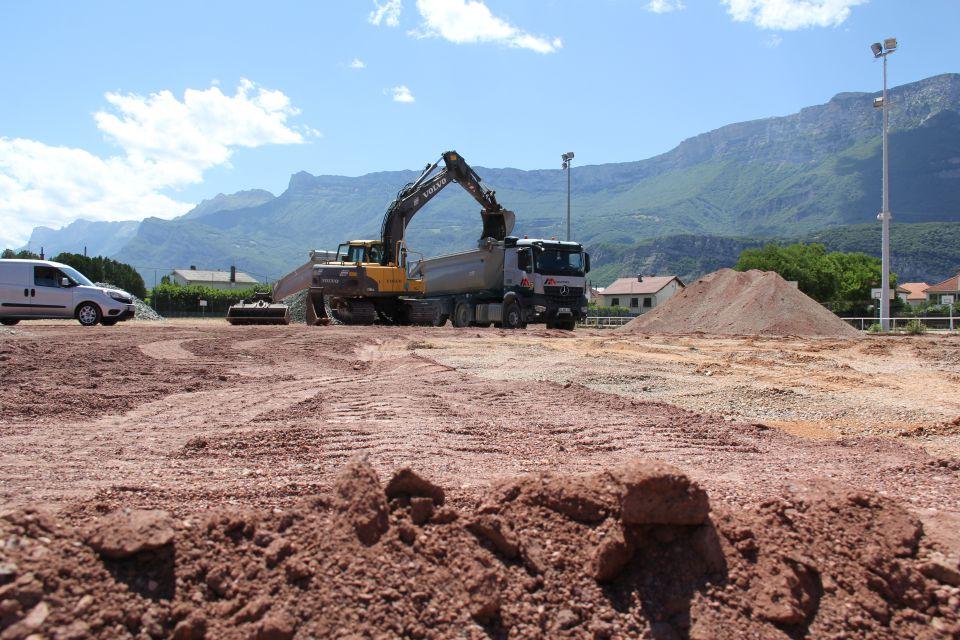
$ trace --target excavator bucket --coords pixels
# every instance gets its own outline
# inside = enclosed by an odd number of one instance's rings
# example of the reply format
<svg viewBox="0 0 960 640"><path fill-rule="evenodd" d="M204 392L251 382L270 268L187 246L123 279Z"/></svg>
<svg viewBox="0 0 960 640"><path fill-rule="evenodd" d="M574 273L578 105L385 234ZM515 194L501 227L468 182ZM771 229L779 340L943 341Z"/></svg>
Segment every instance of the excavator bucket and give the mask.
<svg viewBox="0 0 960 640"><path fill-rule="evenodd" d="M307 306L306 311L306 322L308 326L322 326L330 324L330 319L327 313L324 295L324 289L321 287L311 287L308 292Z"/></svg>
<svg viewBox="0 0 960 640"><path fill-rule="evenodd" d="M287 305L273 302L269 293L256 293L250 298L232 306L228 310L226 320L233 325L286 325L290 323L290 311Z"/></svg>

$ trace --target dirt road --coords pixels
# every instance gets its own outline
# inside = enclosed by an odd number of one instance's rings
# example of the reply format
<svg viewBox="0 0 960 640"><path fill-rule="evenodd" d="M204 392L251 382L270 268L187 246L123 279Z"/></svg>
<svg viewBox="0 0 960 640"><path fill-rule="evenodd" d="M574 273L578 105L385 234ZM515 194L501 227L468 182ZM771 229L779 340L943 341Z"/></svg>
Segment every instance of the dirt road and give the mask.
<svg viewBox="0 0 960 640"><path fill-rule="evenodd" d="M504 331L494 329L233 327L217 322L169 322L85 328L66 324L26 324L0 336L0 499L6 508L49 504L75 524L116 508L162 509L183 517L228 505L288 509L301 497L328 491L345 461L362 453L382 478L408 464L446 488L449 504L471 509L488 499L490 482L534 472L594 473L638 459L655 459L680 467L707 492L717 508L752 508L816 482L876 492L904 505L923 523L926 538L949 554L960 552L960 424L960 341L956 338L888 338L842 341L615 337L606 332Z"/></svg>

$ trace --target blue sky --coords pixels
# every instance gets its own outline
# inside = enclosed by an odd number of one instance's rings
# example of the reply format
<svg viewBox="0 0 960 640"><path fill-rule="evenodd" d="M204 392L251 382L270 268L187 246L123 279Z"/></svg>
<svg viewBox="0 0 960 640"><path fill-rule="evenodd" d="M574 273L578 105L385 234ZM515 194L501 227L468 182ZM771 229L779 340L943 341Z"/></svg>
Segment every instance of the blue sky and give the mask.
<svg viewBox="0 0 960 640"><path fill-rule="evenodd" d="M217 193L257 187L280 193L294 171L354 175L386 169L418 168L449 148L457 148L474 165L527 168L558 168L560 152L575 150L577 165L636 160L667 151L685 138L733 122L790 113L844 91L874 91L880 84L880 69L869 53L870 42L896 35L902 48L891 60L892 85L960 69L960 54L953 42L960 12L957 0L597 0L394 0L334 2L25 2L0 0L0 220L0 244L22 244L33 225L59 226L77 218L130 219L153 215L170 217Z"/></svg>

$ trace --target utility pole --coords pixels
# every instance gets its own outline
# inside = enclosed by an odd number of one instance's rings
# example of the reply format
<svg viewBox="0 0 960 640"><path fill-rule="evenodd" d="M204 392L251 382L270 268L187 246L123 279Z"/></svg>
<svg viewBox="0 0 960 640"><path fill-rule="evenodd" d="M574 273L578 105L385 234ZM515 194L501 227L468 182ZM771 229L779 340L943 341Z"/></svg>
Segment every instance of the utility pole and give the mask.
<svg viewBox="0 0 960 640"><path fill-rule="evenodd" d="M566 241L571 241L571 180L572 160L574 157L574 152L569 152L562 154L562 169L566 171L567 175L567 226Z"/></svg>
<svg viewBox="0 0 960 640"><path fill-rule="evenodd" d="M889 103L887 97L887 57L897 49L898 44L896 38L886 38L882 44L874 43L871 48L875 58L883 58L883 82L882 97L874 100L874 106L882 109L882 210L877 216L882 225L882 242L881 257L882 263L880 317L882 330L887 333L890 329L890 256L889 241L890 221L892 217L889 204L889 167L888 144L889 114Z"/></svg>

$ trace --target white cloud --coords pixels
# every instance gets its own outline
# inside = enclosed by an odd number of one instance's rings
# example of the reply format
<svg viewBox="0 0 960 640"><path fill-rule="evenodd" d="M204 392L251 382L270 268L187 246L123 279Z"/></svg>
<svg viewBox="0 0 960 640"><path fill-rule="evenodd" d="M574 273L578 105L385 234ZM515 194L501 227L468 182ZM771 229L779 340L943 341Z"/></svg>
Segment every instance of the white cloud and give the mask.
<svg viewBox="0 0 960 640"><path fill-rule="evenodd" d="M646 6L647 10L654 13L661 14L685 9L685 6L682 0L651 0Z"/></svg>
<svg viewBox="0 0 960 640"><path fill-rule="evenodd" d="M533 35L514 26L494 15L482 0L417 0L417 8L423 20L422 25L410 34L420 37L439 37L457 44L491 42L503 44L512 47L527 49L540 53L552 53L563 47L560 38L547 38Z"/></svg>
<svg viewBox="0 0 960 640"><path fill-rule="evenodd" d="M362 60L358 58L354 58L349 64L349 68L356 69L363 69L367 66Z"/></svg>
<svg viewBox="0 0 960 640"><path fill-rule="evenodd" d="M150 216L169 218L184 213L193 205L165 194L166 190L202 182L204 170L228 164L235 147L251 148L271 144L298 144L320 132L308 127L291 126L287 121L299 112L282 92L263 89L244 79L232 96L223 94L217 86L202 90L186 90L181 101L168 90L146 96L106 93L109 110L99 111L93 117L108 141L120 147L121 153L104 158L83 149L55 146L28 139L0 137L0 218L7 221L0 230L0 245L21 246L35 225L59 227L81 217L94 220L137 219Z"/></svg>
<svg viewBox="0 0 960 640"><path fill-rule="evenodd" d="M728 11L735 21L754 23L758 27L766 29L793 30L811 27L828 27L841 25L849 16L851 8L858 5L865 4L868 0L722 0L723 4L727 5Z"/></svg>
<svg viewBox="0 0 960 640"><path fill-rule="evenodd" d="M411 103L415 102L415 98L409 88L405 85L401 85L392 88L391 90L393 101L403 103Z"/></svg>
<svg viewBox="0 0 960 640"><path fill-rule="evenodd" d="M399 17L402 10L402 0L384 0L382 3L377 0L373 0L375 8L368 16L368 22L376 26L383 24L390 27L395 27L399 25Z"/></svg>

